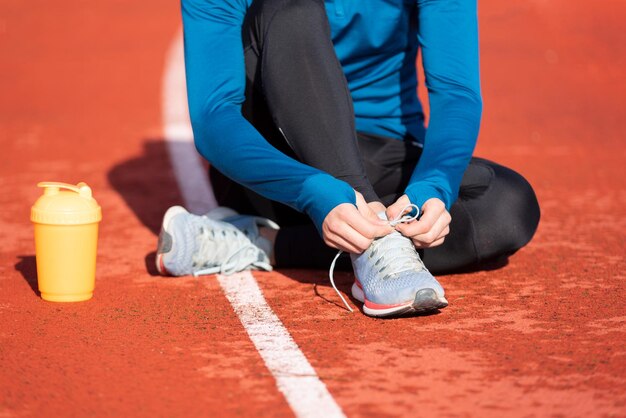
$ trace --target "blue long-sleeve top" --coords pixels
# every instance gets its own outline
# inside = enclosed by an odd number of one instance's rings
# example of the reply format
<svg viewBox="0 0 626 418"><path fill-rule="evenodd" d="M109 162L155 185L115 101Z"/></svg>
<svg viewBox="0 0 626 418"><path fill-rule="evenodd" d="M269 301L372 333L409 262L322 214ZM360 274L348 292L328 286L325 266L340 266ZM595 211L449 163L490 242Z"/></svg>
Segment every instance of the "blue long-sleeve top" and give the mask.
<svg viewBox="0 0 626 418"><path fill-rule="evenodd" d="M423 145L423 152L405 191L411 202L421 206L429 198L440 198L449 208L457 198L460 182L476 143L482 110L479 76L476 0L326 0L326 6L333 43L347 80L354 104L357 130L402 139L411 137ZM195 143L201 155L228 177L266 197L286 204L309 215L320 231L324 219L333 208L342 203L355 203L355 193L348 184L328 174L292 159L271 146L241 114L246 79L242 38L242 24L251 0L182 0L188 98ZM417 94L416 60L418 47L421 51L430 106L429 128L424 129L424 116Z"/></svg>

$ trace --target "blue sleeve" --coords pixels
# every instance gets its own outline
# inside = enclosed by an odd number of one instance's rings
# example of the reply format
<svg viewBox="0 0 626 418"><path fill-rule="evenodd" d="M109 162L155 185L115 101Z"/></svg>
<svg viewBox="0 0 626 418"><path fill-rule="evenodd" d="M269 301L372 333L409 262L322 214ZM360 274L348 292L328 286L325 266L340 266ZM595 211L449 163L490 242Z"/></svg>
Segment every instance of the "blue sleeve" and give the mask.
<svg viewBox="0 0 626 418"><path fill-rule="evenodd" d="M405 191L411 202L421 207L428 198L440 198L449 209L457 198L460 183L476 144L482 112L479 73L478 33L476 0L418 0L418 39L421 50L430 106L430 116L422 154Z"/></svg>
<svg viewBox="0 0 626 418"><path fill-rule="evenodd" d="M187 86L190 115L196 147L202 156L226 176L267 198L281 202L309 215L313 220L319 231L326 215L336 206L343 203L357 203L354 191L348 184L321 171L298 162L272 147L241 114L241 106L244 100L245 81L245 66L242 39L242 26L247 7L246 0L182 0Z"/></svg>

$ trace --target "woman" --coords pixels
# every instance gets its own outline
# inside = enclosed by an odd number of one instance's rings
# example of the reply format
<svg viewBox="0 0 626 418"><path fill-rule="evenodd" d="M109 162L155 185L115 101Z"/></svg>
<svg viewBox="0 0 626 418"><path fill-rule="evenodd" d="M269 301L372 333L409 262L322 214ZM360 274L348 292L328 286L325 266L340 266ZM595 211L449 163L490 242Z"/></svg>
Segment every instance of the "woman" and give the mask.
<svg viewBox="0 0 626 418"><path fill-rule="evenodd" d="M166 214L158 255L159 270L176 275L203 272L269 267L268 262L278 266L326 267L337 249L350 253L356 278L351 294L365 303L364 312L377 317L446 307L443 289L426 268L437 273L467 268L514 252L531 240L539 220L539 208L532 188L519 174L489 161L471 157L477 139L482 109L479 81L478 36L475 0L255 0L182 0L189 107L197 150L211 163L211 178L218 203L241 212L275 220L281 227L257 217L236 217L231 213L196 217L179 208ZM416 57L421 50L430 104L430 117L427 130L417 94ZM413 222L388 222L401 219L408 207L421 210ZM187 251L178 251L173 242L186 242ZM237 235L240 230L248 233L247 241ZM423 264L415 248L423 250Z"/></svg>

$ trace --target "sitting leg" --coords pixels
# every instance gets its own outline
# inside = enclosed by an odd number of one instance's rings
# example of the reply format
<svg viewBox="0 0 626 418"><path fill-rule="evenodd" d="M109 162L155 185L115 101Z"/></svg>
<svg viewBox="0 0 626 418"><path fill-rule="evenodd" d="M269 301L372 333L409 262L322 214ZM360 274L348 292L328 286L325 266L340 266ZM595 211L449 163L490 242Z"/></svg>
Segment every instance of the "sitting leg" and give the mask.
<svg viewBox="0 0 626 418"><path fill-rule="evenodd" d="M462 181L458 199L451 208L452 221L450 227L451 231L442 246L424 250L423 258L425 263L432 272L437 274L461 270L478 269L485 263L511 255L529 242L537 229L540 216L540 211L536 196L531 186L521 175L510 169L484 159L473 158Z"/></svg>
<svg viewBox="0 0 626 418"><path fill-rule="evenodd" d="M288 152L307 165L317 168L345 181L362 194L368 202L379 200L367 178L357 144L354 114L351 97L343 71L335 53L324 3L318 0L268 0L254 3L249 10L244 31L248 85L248 106L244 106L244 111L254 124L269 141L283 151L287 148L283 145L288 143Z"/></svg>
<svg viewBox="0 0 626 418"><path fill-rule="evenodd" d="M269 142L284 153L347 182L370 203L379 200L367 178L357 144L352 103L346 80L334 51L330 36L330 30L323 2L316 0L267 0L254 2L248 11L243 31L247 81L245 102L243 106L243 114ZM212 168L211 179L217 200L222 205L231 207L241 213L254 213L276 220L282 228L277 237L275 256L278 265L306 267L328 265L335 251L327 247L307 217L281 204L270 201L234 183Z"/></svg>

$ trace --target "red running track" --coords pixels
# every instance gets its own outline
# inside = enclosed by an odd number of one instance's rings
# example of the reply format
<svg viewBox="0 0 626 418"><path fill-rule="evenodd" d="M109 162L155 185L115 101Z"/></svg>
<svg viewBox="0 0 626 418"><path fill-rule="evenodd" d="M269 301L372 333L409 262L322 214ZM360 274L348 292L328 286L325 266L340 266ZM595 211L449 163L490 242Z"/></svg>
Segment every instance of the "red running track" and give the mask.
<svg viewBox="0 0 626 418"><path fill-rule="evenodd" d="M147 416L288 416L293 414L214 278L168 280L156 276L151 266L160 216L168 206L181 202L162 138L160 92L165 53L179 25L178 5L171 2L28 2L11 1L0 3L0 141L4 153L0 170L0 227L4 234L0 249L0 417ZM535 240L497 270L441 277L451 304L438 315L379 321L339 309L325 272L290 270L255 274L271 308L276 312L347 416L398 416L412 413L436 416L626 416L626 346L624 290L626 211L624 126L626 37L622 27L626 8L623 2L610 0L590 6L558 0L509 3L486 0L480 3L482 70L485 112L477 154L518 169L535 185L544 214ZM95 299L81 304L52 304L37 297L29 208L39 193L34 184L45 179L90 183L103 209ZM352 277L346 273L337 277L341 291L348 292Z"/></svg>

